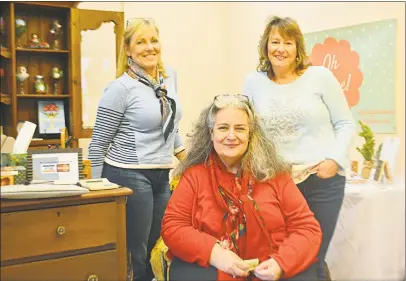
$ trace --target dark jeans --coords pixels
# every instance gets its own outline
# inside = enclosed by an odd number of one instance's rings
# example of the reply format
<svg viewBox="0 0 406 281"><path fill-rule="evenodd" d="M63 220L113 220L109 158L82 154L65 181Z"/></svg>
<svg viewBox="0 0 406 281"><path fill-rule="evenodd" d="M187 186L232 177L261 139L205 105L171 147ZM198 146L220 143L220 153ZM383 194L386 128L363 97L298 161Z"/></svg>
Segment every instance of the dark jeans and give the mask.
<svg viewBox="0 0 406 281"><path fill-rule="evenodd" d="M217 269L211 266L209 268L205 268L195 264L186 263L180 259L175 257L171 263L169 274L169 281L213 281L217 280ZM300 273L295 276L288 279L279 279L286 281L313 281L317 280L317 265L313 264L306 270ZM247 280L251 280L250 276Z"/></svg>
<svg viewBox="0 0 406 281"><path fill-rule="evenodd" d="M303 182L297 185L299 189L305 198L311 210L314 214L321 227L322 233L322 243L317 257L318 259L317 265L318 280L326 280L327 274L324 265L325 257L331 240L334 233L344 196L345 181L345 177L337 174L336 176L325 179L320 178L316 175L312 175Z"/></svg>
<svg viewBox="0 0 406 281"><path fill-rule="evenodd" d="M127 249L131 252L134 275L134 280L150 281L154 276L149 262L151 250L160 236L162 218L170 196L169 183L169 169L127 169L115 167L105 163L102 176L106 178L110 181L129 188L133 190L133 194L128 196L126 208L127 230Z"/></svg>

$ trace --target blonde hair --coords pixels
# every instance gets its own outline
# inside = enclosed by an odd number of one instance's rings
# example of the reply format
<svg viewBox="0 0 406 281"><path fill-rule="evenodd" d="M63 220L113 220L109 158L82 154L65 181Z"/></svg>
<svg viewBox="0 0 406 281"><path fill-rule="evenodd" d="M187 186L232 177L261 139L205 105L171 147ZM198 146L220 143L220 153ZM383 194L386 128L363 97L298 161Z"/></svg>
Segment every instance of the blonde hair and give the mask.
<svg viewBox="0 0 406 281"><path fill-rule="evenodd" d="M295 40L297 49L296 66L295 70L296 74L301 75L305 69L306 69L312 64L309 62L309 58L306 53L304 38L299 26L295 20L289 17L282 18L276 16L272 16L269 20L261 37L258 45L259 61L257 68L258 71L265 71L271 79L275 78L275 74L268 56L268 47L269 35L272 30L277 29L281 36L285 38L291 38Z"/></svg>
<svg viewBox="0 0 406 281"><path fill-rule="evenodd" d="M290 166L287 164L277 155L275 146L271 140L265 136L264 132L260 126L259 120L252 106L247 97L236 95L223 95L227 97L220 100L215 99L210 105L203 110L194 126L193 132L189 135L191 148L186 157L176 168L174 172L174 177L180 177L186 169L198 164L207 163L209 155L214 148L211 138L211 135L216 115L221 109L230 108L241 109L247 113L249 122L249 142L247 150L242 158L242 170L250 172L254 176L256 180L263 181L273 178L277 174L283 172L290 172ZM242 97L246 97L245 101Z"/></svg>
<svg viewBox="0 0 406 281"><path fill-rule="evenodd" d="M155 22L151 19L134 19L129 21L125 31L122 43L118 61L117 65L116 76L117 77L121 76L123 73L127 71L128 67L128 57L126 53L126 47L131 49L131 42L132 36L142 28L146 26L153 26L156 30L159 36L159 30ZM160 73L164 78L168 77L163 63L161 59L159 59L157 67L158 73Z"/></svg>

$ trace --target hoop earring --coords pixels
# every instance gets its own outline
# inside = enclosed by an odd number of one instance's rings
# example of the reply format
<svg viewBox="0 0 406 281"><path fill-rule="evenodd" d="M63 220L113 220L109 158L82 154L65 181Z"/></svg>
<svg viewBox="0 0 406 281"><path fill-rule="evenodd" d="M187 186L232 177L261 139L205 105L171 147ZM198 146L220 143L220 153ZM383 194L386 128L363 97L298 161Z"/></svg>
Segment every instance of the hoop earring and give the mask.
<svg viewBox="0 0 406 281"><path fill-rule="evenodd" d="M299 57L296 57L296 61L299 61Z"/></svg>
<svg viewBox="0 0 406 281"><path fill-rule="evenodd" d="M133 60L132 60L131 56L128 56L127 63L128 66L131 66L133 64Z"/></svg>

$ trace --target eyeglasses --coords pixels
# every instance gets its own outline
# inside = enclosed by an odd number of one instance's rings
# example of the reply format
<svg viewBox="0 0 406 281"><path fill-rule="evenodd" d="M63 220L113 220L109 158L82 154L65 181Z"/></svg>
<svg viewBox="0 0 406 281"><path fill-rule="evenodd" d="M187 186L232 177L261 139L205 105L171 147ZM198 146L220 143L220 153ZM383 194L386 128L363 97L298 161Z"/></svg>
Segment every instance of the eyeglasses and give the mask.
<svg viewBox="0 0 406 281"><path fill-rule="evenodd" d="M155 24L155 23L154 19L146 17L147 18L132 18L127 20L126 25L126 29L130 23L136 21L140 22L143 21L145 22L143 23Z"/></svg>
<svg viewBox="0 0 406 281"><path fill-rule="evenodd" d="M249 102L249 97L245 95L235 94L220 94L222 95L218 95L214 97L214 101L216 101L220 100L224 98L226 99L229 98L233 98L248 102Z"/></svg>
<svg viewBox="0 0 406 281"><path fill-rule="evenodd" d="M233 94L221 94L223 95L218 95L214 97L214 101L221 101L223 99L233 99L233 98L244 102L249 103L249 97L245 95Z"/></svg>

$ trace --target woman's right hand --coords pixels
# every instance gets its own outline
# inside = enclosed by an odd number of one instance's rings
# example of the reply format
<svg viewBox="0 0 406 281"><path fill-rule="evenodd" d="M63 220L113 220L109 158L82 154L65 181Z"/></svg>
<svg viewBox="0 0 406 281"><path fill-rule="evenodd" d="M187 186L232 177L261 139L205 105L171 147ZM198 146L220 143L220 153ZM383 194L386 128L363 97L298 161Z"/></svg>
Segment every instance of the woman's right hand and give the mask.
<svg viewBox="0 0 406 281"><path fill-rule="evenodd" d="M218 244L216 243L212 250L210 260L210 264L220 270L234 277L240 276L241 277L247 277L249 274L248 270L249 266L243 262L243 261L238 255L231 251L223 248Z"/></svg>

